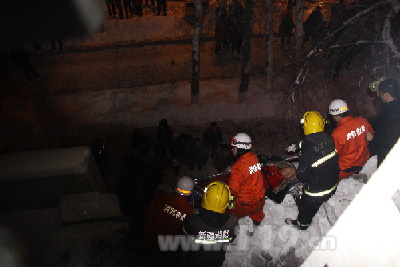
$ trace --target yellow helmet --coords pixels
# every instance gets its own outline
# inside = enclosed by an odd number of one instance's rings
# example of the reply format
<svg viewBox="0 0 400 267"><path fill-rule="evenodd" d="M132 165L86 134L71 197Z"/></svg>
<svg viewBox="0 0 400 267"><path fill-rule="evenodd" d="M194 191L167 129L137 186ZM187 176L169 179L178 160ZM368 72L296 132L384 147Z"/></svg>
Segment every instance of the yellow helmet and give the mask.
<svg viewBox="0 0 400 267"><path fill-rule="evenodd" d="M317 111L309 111L304 114L302 120L301 118L301 123L304 130L304 134L307 135L314 133L322 132L324 129L325 122L321 114Z"/></svg>
<svg viewBox="0 0 400 267"><path fill-rule="evenodd" d="M231 196L229 186L224 183L220 181L216 181L211 183L205 188L202 200L201 206L205 209L220 213L225 213L225 211L228 206Z"/></svg>

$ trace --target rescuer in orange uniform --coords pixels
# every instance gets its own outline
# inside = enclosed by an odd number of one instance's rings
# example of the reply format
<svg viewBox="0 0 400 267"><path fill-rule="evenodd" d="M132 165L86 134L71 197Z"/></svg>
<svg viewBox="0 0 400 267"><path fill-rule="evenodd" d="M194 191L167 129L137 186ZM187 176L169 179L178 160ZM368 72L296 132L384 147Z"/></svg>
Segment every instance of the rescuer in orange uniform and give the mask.
<svg viewBox="0 0 400 267"><path fill-rule="evenodd" d="M340 170L339 181L361 170L364 165L370 157L370 152L368 148L368 141L371 141L373 136L374 131L368 121L362 117L353 117L348 114L348 107L345 101L338 99L332 101L329 107L329 113L337 123L337 127L333 131L331 135L334 140L337 153L339 156L339 164ZM368 136L367 133L371 133Z"/></svg>
<svg viewBox="0 0 400 267"><path fill-rule="evenodd" d="M180 225L188 215L193 213L193 207L189 202L187 197L191 195L194 187L193 181L190 177L184 176L179 179L174 194L161 193L146 207L145 212L146 227L144 233L145 238L144 240L148 247L154 249L158 250L158 235L180 235Z"/></svg>
<svg viewBox="0 0 400 267"><path fill-rule="evenodd" d="M232 153L236 160L231 169L231 178L229 182L229 187L235 199L235 206L232 212L239 219L248 215L256 226L260 224L264 217L263 208L265 201L265 191L263 185L263 179L261 171L261 165L258 160L257 155L251 152L252 144L251 138L245 133L239 133L231 139Z"/></svg>

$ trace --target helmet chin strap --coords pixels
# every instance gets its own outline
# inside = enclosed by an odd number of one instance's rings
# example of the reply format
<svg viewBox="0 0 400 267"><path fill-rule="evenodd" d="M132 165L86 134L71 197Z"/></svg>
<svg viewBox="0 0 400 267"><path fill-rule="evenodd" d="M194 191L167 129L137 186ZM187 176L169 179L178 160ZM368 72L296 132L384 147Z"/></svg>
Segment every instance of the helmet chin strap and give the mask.
<svg viewBox="0 0 400 267"><path fill-rule="evenodd" d="M235 156L236 159L240 158L242 156L248 152L252 150L250 149L237 148L237 154Z"/></svg>

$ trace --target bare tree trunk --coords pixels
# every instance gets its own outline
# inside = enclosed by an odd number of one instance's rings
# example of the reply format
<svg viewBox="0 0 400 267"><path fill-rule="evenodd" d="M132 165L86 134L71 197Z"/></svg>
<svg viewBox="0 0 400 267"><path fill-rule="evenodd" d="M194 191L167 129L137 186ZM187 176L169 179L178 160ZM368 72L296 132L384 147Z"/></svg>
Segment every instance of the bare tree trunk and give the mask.
<svg viewBox="0 0 400 267"><path fill-rule="evenodd" d="M303 0L296 0L296 21L295 25L296 29L295 37L296 41L296 58L300 58L301 56L301 52L303 44L303 37L304 33L303 26L303 12L304 14L303 5Z"/></svg>
<svg viewBox="0 0 400 267"><path fill-rule="evenodd" d="M251 37L252 33L253 15L253 10L254 0L245 0L244 21L244 35L243 56L242 63L241 82L239 92L243 93L248 90L249 80L250 61L251 57Z"/></svg>
<svg viewBox="0 0 400 267"><path fill-rule="evenodd" d="M393 8L394 9L389 9L389 10L386 15L386 16L382 30L381 36L383 41L389 46L389 48L394 55L398 58L399 54L400 54L398 49L396 45L395 46L394 41L391 35L391 24L390 20L394 15L395 9Z"/></svg>
<svg viewBox="0 0 400 267"><path fill-rule="evenodd" d="M265 90L266 92L270 92L272 88L273 74L273 51L274 35L273 31L272 10L272 0L265 0L265 23L266 45L266 65L265 69L266 75L266 81Z"/></svg>
<svg viewBox="0 0 400 267"><path fill-rule="evenodd" d="M200 70L200 42L202 30L202 21L203 17L202 2L201 0L195 0L195 20L194 33L192 39L192 71L191 94L191 103L199 103L199 92Z"/></svg>

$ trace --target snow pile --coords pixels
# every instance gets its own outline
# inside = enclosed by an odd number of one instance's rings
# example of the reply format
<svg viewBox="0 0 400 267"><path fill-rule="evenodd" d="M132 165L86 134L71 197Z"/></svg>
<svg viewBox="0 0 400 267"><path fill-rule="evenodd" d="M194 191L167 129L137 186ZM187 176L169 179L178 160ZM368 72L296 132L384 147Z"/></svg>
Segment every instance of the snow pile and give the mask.
<svg viewBox="0 0 400 267"><path fill-rule="evenodd" d="M130 88L106 90L93 92L83 92L49 97L49 100L64 116L74 118L78 116L83 125L88 125L91 129L95 128L111 130L122 130L139 127L149 127L157 125L159 120L167 118L170 125L197 125L210 122L210 120L221 121L227 120L246 121L252 119L273 117L278 103L272 99L270 94L264 94L264 86L261 79L255 79L250 83L245 103L236 104L239 92L240 79L224 80L202 81L199 95L200 103L191 105L190 88L190 81L185 81L173 84L156 85L138 88ZM25 106L24 114L33 114L32 105L26 105L26 100L12 102L14 106ZM69 125L66 121L66 129L73 131L78 126L72 119ZM83 131L83 126L79 124L79 133ZM69 131L69 135L78 134Z"/></svg>
<svg viewBox="0 0 400 267"><path fill-rule="evenodd" d="M148 42L164 40L190 39L193 31L191 26L184 21L183 18L159 16L150 16L148 17L135 18L127 20L106 20L104 24L104 31L101 33L95 33L85 38L80 38L65 40L65 45L73 47L85 47L105 45L119 45L128 42L140 43L141 42Z"/></svg>
<svg viewBox="0 0 400 267"><path fill-rule="evenodd" d="M77 194L72 194L64 196L63 197L58 204L60 212L60 218L61 222L69 222L84 221L92 219L107 218L122 216L119 207L119 202L117 196L114 194L101 194L98 192L87 192L89 193Z"/></svg>
<svg viewBox="0 0 400 267"><path fill-rule="evenodd" d="M76 174L84 174L88 173L89 157L91 157L91 150L87 147L75 147L71 148L55 149L50 150L32 151L27 151L0 155L0 182L15 180L30 179L34 178Z"/></svg>
<svg viewBox="0 0 400 267"><path fill-rule="evenodd" d="M264 266L268 265L275 266L300 265L314 249L334 249L336 246L336 240L333 236L330 241L318 247L319 242L334 224L364 184L360 181L350 178L341 181L335 194L329 201L323 204L318 212L314 217L312 225L305 231L299 231L292 226L285 223L285 218L297 218L298 210L294 199L291 195L287 195L285 199L281 204L277 204L272 201L267 199L264 208L265 217L260 226L256 227L253 236L247 236L245 232L251 227L252 221L247 217L240 219L239 223L241 226L240 232L236 240L226 253L225 266Z"/></svg>
<svg viewBox="0 0 400 267"><path fill-rule="evenodd" d="M105 255L101 254L97 255L96 259L92 259L93 249L99 246L108 246L120 241L123 235L119 232L128 228L129 221L125 219L110 221L101 221L78 224L67 225L42 234L37 240L36 246L33 249L35 253L32 265L41 266L128 266L120 263L122 258L118 258L125 247L115 248ZM112 263L108 263L109 258L115 261Z"/></svg>

